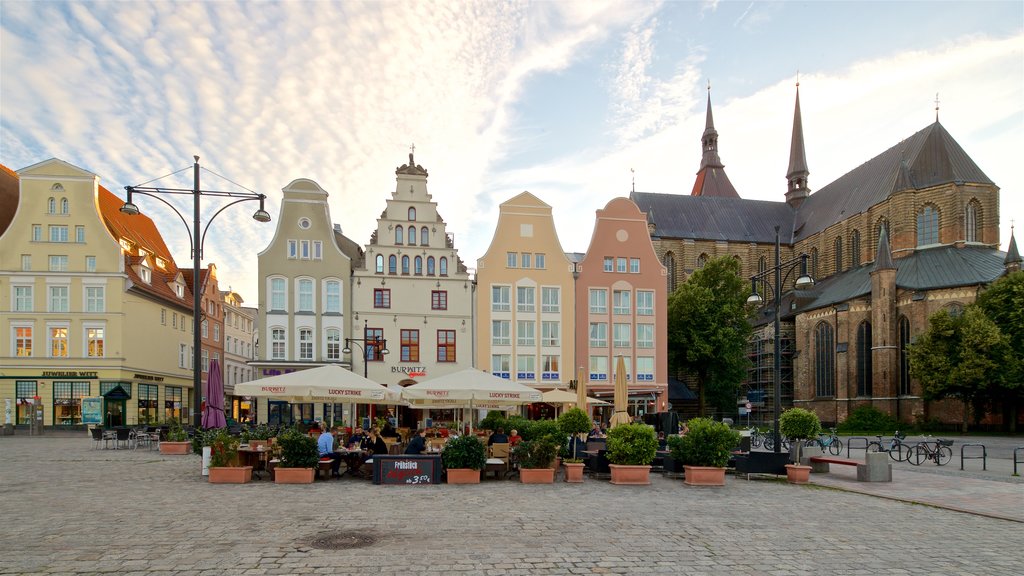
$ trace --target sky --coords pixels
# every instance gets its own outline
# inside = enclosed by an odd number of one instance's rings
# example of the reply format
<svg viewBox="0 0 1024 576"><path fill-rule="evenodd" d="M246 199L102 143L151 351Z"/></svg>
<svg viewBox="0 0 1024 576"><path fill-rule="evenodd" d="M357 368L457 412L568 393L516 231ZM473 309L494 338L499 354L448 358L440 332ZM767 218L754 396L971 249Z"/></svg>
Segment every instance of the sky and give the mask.
<svg viewBox="0 0 1024 576"><path fill-rule="evenodd" d="M328 191L332 218L354 242L365 245L395 187L395 171L415 143L415 160L429 171L428 188L464 262L472 269L491 241L500 204L526 189L551 206L563 250L584 253L590 242L596 210L631 191L689 194L699 166L709 84L725 171L743 198L783 201L796 85L799 81L810 188L816 190L920 130L938 119L1001 190L1001 249L1006 250L1012 221L1024 225L1024 2L434 2L400 1L382 2L52 2L4 0L0 5L0 162L15 170L55 157L95 173L113 193L186 168L183 173L148 184L191 188L192 157L199 154L203 189L256 191L268 195L267 208L276 222L282 188L296 178L311 178ZM232 287L251 305L257 301L257 253L269 244L276 225L252 221L252 203L227 209L213 222L205 246L206 261L216 262L222 290ZM179 264L189 267L188 236L175 214L154 199L135 201L158 225ZM217 212L217 198L205 198L203 215Z"/></svg>

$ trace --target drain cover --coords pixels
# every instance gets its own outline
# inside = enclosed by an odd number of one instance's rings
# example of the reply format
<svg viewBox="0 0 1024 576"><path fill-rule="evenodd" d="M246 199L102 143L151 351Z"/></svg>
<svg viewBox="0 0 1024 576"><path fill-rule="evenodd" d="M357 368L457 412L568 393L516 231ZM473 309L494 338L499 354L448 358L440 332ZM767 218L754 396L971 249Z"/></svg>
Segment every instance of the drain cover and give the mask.
<svg viewBox="0 0 1024 576"><path fill-rule="evenodd" d="M310 547L318 549L335 550L366 547L375 544L377 540L376 536L369 534L364 531L340 531L336 532L328 532L319 534L313 537L307 542Z"/></svg>

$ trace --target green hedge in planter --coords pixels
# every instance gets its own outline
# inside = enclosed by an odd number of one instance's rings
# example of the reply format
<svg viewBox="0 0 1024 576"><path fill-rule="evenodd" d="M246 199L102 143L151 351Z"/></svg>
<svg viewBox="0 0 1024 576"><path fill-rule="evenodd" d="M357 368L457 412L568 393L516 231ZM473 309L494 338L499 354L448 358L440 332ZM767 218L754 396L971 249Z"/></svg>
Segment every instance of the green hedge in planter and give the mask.
<svg viewBox="0 0 1024 576"><path fill-rule="evenodd" d="M818 435L821 430L820 421L815 413L801 408L790 408L781 414L779 421L780 433L787 437L797 448L796 464L799 464L802 456L802 448L805 441Z"/></svg>
<svg viewBox="0 0 1024 576"><path fill-rule="evenodd" d="M610 463L618 465L631 465L638 466L651 464L655 458L658 444L654 428L645 424L635 423L618 425L608 431L607 440L607 458Z"/></svg>
<svg viewBox="0 0 1024 576"><path fill-rule="evenodd" d="M521 468L530 469L551 468L559 449L558 444L549 438L545 437L535 440L523 440L513 448L513 454L517 459Z"/></svg>
<svg viewBox="0 0 1024 576"><path fill-rule="evenodd" d="M211 452L210 467L229 467L238 465L238 450L240 442L239 438L233 436L224 429L217 429L210 439Z"/></svg>
<svg viewBox="0 0 1024 576"><path fill-rule="evenodd" d="M442 451L442 461L445 469L468 469L479 470L483 469L486 463L486 451L483 443L474 436L467 436L448 439Z"/></svg>
<svg viewBox="0 0 1024 576"><path fill-rule="evenodd" d="M559 417L557 421L563 436L572 437L587 433L591 428L591 421L584 411L578 408L573 408L564 412ZM573 453L568 455L574 460L579 458L578 454ZM571 445L575 448L576 444L575 442Z"/></svg>
<svg viewBox="0 0 1024 576"><path fill-rule="evenodd" d="M282 433L277 436L281 451L281 461L278 466L282 468L316 468L319 460L319 451L316 439L293 429Z"/></svg>
<svg viewBox="0 0 1024 576"><path fill-rule="evenodd" d="M677 440L668 439L673 447L673 458L678 457L684 464L694 466L723 467L727 465L732 450L736 448L740 440L740 434L724 423L715 421L709 418L694 418L687 423L688 432Z"/></svg>

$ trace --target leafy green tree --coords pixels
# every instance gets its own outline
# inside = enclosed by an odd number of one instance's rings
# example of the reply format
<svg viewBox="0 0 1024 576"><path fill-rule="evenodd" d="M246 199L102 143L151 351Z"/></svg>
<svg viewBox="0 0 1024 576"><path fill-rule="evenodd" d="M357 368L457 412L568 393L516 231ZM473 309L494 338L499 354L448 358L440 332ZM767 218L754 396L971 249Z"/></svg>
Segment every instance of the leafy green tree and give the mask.
<svg viewBox="0 0 1024 576"><path fill-rule="evenodd" d="M944 309L929 317L929 329L910 346L910 374L921 383L924 398L928 400L946 398L956 398L964 402L963 431L968 429L969 408L973 408L976 419L984 413L984 405L990 399L991 391L1000 387L1003 379L1002 366L1006 360L1008 348L1006 340L995 323L986 316L979 307L973 305L965 308L961 314L952 314Z"/></svg>
<svg viewBox="0 0 1024 576"><path fill-rule="evenodd" d="M747 284L740 276L740 263L732 257L720 257L708 261L704 267L695 271L668 299L668 360L670 372L674 374L685 373L691 374L697 379L700 415L705 415L705 407L709 403L722 410L733 411L739 385L746 373L749 361L746 356L746 347L752 328L748 321L746 302L749 291Z"/></svg>
<svg viewBox="0 0 1024 576"><path fill-rule="evenodd" d="M1007 340L1010 350L1018 352L1014 354L1008 354L1004 366L1004 378L1001 386L992 392L993 399L1001 404L1004 410L1004 423L1008 424L1009 430L1015 432L1018 408L1024 396L1024 271L1017 271L1001 278L995 282L978 297L977 304L996 325Z"/></svg>

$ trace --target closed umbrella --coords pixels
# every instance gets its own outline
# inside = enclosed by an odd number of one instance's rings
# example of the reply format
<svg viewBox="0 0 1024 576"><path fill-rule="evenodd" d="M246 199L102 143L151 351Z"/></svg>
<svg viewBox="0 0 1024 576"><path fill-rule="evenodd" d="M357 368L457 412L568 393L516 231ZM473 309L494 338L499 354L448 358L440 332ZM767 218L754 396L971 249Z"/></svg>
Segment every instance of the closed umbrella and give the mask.
<svg viewBox="0 0 1024 576"><path fill-rule="evenodd" d="M617 360L615 377L614 394L614 413L611 418L610 425L614 427L620 424L628 424L631 420L627 412L628 400L628 385L626 379L626 372L624 358L620 355Z"/></svg>
<svg viewBox="0 0 1024 576"><path fill-rule="evenodd" d="M584 380L584 376L583 367L578 367L577 388L577 394L576 401L577 407L589 415L589 412L587 403L586 390L587 386Z"/></svg>
<svg viewBox="0 0 1024 576"><path fill-rule="evenodd" d="M226 426L226 422L224 412L224 394L223 383L219 363L216 359L210 361L206 394L206 403L201 422L203 428L221 428Z"/></svg>

